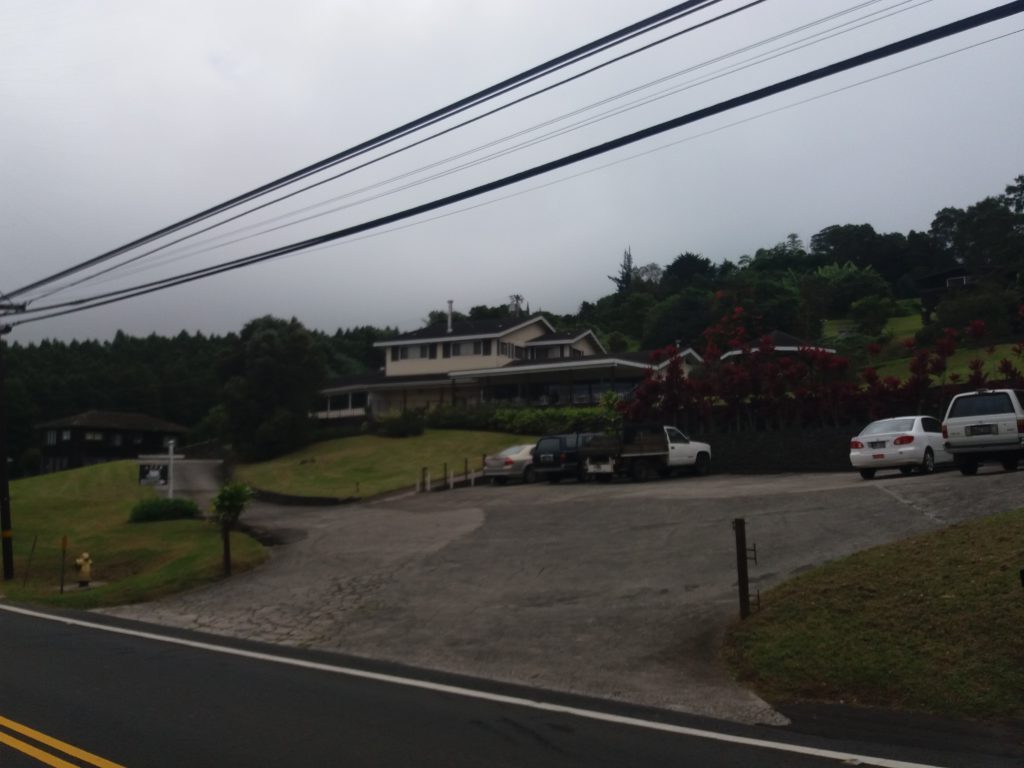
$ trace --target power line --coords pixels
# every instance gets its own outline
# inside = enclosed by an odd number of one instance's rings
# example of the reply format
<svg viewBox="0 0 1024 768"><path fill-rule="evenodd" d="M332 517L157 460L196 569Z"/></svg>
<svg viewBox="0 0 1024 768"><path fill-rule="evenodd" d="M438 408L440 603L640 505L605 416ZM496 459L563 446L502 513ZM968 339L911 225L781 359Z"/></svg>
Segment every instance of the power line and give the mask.
<svg viewBox="0 0 1024 768"><path fill-rule="evenodd" d="M123 268L162 251L256 212L351 174L416 147L465 127L557 88L572 82L592 73L686 34L741 12L766 1L767 0L753 0L746 4L645 45L592 67L475 116L386 153L373 158L353 167L262 203L246 210L160 245L112 266L91 274L65 285L57 287L36 298L46 298L64 290L92 281L101 276ZM285 217L293 216L312 208L308 207L266 221L235 230L226 236L251 228L262 226ZM478 151L482 148L476 148L430 165L426 168L438 166L457 158ZM700 6L675 15L671 20L675 21L703 9L708 6ZM348 196L389 183L395 179L390 179L342 196ZM426 170L422 168L402 174L395 178L400 179ZM490 142L489 146L509 140L510 136ZM871 4L882 0L870 0L862 5ZM631 35L622 41L638 36L639 32ZM309 219L302 219L295 224ZM330 202L340 198L333 198ZM246 238L240 238L237 242ZM55 281L61 277L55 277ZM603 50L611 46L606 46Z"/></svg>
<svg viewBox="0 0 1024 768"><path fill-rule="evenodd" d="M679 18L694 9L706 8L722 0L688 0L527 70L449 105L311 165L307 166L112 250L10 292L9 296L17 296L90 268L172 233L347 160L464 111L514 89Z"/></svg>
<svg viewBox="0 0 1024 768"><path fill-rule="evenodd" d="M856 5L678 71L554 118L421 167L305 207L202 241L198 246L170 252L177 258L162 260L163 264L197 255L297 225L439 179L608 118L757 65L832 37L905 11L914 0L903 0L895 4L750 58L731 66L578 122L417 181L314 214L295 219L302 214L358 194L379 188L495 146L650 87L728 59L876 4L882 0L868 0ZM445 133L449 129L326 179L133 257L126 261L50 291L39 298L45 298L128 266L169 247L228 223L250 213L347 174ZM750 3L665 37L611 60L616 61L751 7L759 3ZM569 78L511 102L513 104L573 79ZM259 227L260 231L217 244L207 245ZM589 73L610 62L605 62L580 74ZM294 220L275 226L265 226L286 219ZM507 104L484 114L489 115L506 108ZM915 8L932 0L916 0ZM148 268L144 267L127 273L133 275ZM458 124L464 126L480 117Z"/></svg>
<svg viewBox="0 0 1024 768"><path fill-rule="evenodd" d="M936 28L718 103L626 135L461 192L375 219L302 241L188 273L80 300L38 308L33 312L48 312L55 309L65 308L59 311L15 322L16 325L68 314L128 299L235 270L430 212L606 153L651 137L839 73L850 70L977 27L1024 12L1024 0L1015 1Z"/></svg>

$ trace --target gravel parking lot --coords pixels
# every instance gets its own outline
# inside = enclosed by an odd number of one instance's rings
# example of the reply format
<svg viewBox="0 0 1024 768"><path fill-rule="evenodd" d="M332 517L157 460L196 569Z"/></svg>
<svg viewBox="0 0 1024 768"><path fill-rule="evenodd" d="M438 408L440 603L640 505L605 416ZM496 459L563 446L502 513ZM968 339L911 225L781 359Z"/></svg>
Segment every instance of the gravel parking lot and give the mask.
<svg viewBox="0 0 1024 768"><path fill-rule="evenodd" d="M274 532L284 541L266 566L228 581L155 603L108 610L124 617L280 643L337 650L360 656L751 722L781 722L780 717L755 696L734 683L715 657L724 628L738 616L732 519L746 518L749 543L757 543L759 563L751 565L752 587L763 589L812 567L859 550L964 520L1021 506L1022 474L983 469L975 478L947 472L931 476L884 475L867 483L853 473L691 477L647 483L575 484L483 487L402 497L340 507L307 509L255 505L244 517L249 523Z"/></svg>

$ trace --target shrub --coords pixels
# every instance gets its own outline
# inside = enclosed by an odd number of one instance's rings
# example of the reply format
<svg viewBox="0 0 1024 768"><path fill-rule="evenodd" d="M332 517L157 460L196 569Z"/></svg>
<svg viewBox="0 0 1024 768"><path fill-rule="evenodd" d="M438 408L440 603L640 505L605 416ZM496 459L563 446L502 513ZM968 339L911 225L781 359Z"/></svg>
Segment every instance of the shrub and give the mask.
<svg viewBox="0 0 1024 768"><path fill-rule="evenodd" d="M193 501L180 498L169 499L165 498L154 498L140 501L133 507L129 518L129 522L151 522L168 520L197 518L200 513L198 507Z"/></svg>
<svg viewBox="0 0 1024 768"><path fill-rule="evenodd" d="M380 417L377 421L377 434L383 437L393 437L397 438L423 435L424 427L424 415L418 411L407 410L395 416Z"/></svg>
<svg viewBox="0 0 1024 768"><path fill-rule="evenodd" d="M431 428L442 429L488 430L494 429L494 419L496 411L496 406L492 404L481 404L468 407L464 406L441 405L429 411L426 415L426 425Z"/></svg>

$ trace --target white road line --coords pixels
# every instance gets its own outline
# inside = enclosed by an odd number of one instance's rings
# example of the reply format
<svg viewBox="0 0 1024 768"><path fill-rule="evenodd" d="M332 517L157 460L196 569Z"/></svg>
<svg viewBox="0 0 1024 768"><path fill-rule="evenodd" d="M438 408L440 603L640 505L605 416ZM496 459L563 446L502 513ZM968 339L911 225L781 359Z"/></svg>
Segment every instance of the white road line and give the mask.
<svg viewBox="0 0 1024 768"><path fill-rule="evenodd" d="M587 719L663 732L833 760L852 765L877 766L881 768L942 768L934 765L902 761L746 737L636 718L484 691L347 667L234 648L215 644L102 624L84 620L52 615L18 607L0 604L0 610L45 620L133 637L235 656L385 683L549 712L565 714Z"/></svg>

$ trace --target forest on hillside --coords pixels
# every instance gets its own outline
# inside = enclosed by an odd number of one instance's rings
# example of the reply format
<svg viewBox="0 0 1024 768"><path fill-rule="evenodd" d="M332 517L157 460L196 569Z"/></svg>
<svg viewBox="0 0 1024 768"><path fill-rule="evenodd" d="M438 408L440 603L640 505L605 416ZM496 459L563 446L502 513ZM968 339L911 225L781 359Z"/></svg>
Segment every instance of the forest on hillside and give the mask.
<svg viewBox="0 0 1024 768"><path fill-rule="evenodd" d="M919 344L949 343L951 331L968 337L967 328L984 328L985 343L1018 340L1022 335L1024 292L1024 175L1019 175L1004 190L964 208L946 207L936 213L928 232L879 233L869 224L839 224L826 227L805 242L796 234L737 259L715 263L700 254L683 251L665 264L636 262L628 248L622 255L607 295L581 304L576 314L544 314L560 329L591 328L611 352L679 346L692 347L704 355L743 345L777 329L814 343L824 340L826 319L847 318L847 331L828 342L852 360L851 371L867 363L867 356L887 342L883 330L889 317L921 312L925 323L917 334ZM399 329L360 326L328 333L306 329L298 322L265 317L251 321L238 334L134 337L121 331L111 341L46 341L36 344L11 344L4 355L10 454L27 470L34 424L92 409L141 412L192 427L194 439L231 435L240 445L264 443L259 455L269 455L306 439L309 399L326 379L381 368L384 358L373 342L394 336ZM513 295L505 305L471 307L466 318L511 316L527 310L524 296ZM740 308L744 319L724 339L716 330ZM444 319L444 310L426 309L424 324ZM946 277L960 283L958 290L946 290Z"/></svg>

